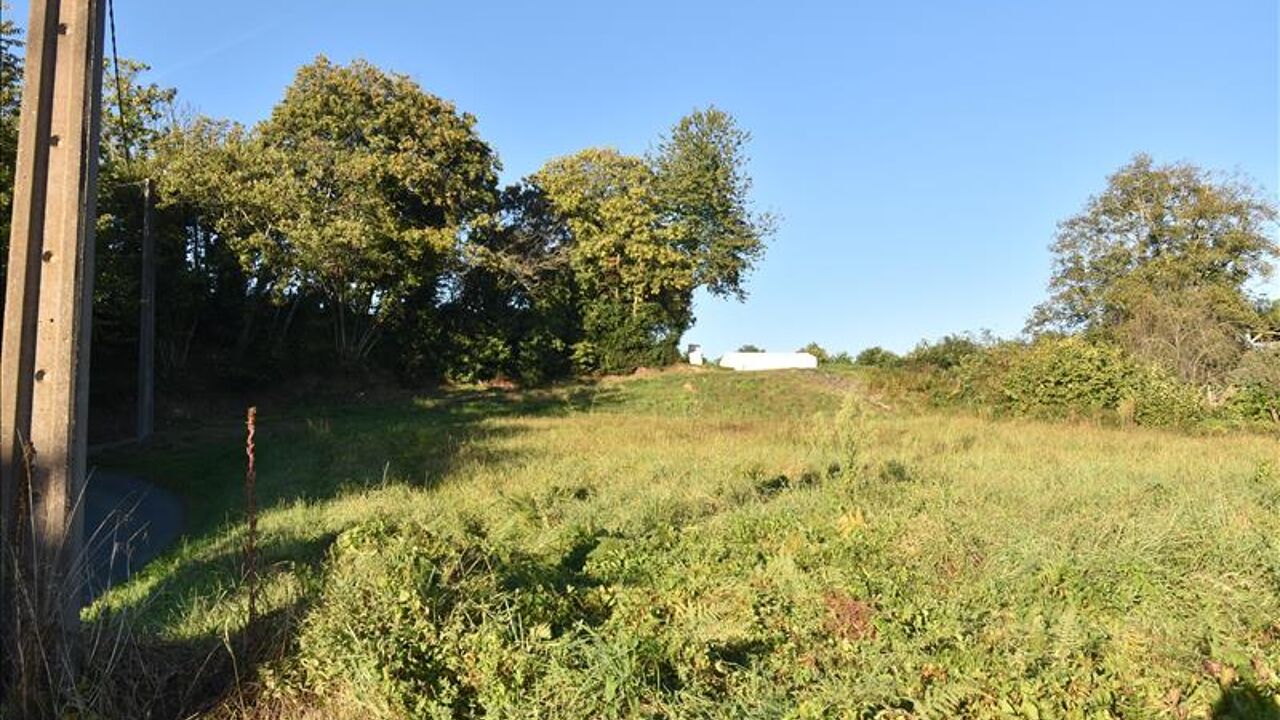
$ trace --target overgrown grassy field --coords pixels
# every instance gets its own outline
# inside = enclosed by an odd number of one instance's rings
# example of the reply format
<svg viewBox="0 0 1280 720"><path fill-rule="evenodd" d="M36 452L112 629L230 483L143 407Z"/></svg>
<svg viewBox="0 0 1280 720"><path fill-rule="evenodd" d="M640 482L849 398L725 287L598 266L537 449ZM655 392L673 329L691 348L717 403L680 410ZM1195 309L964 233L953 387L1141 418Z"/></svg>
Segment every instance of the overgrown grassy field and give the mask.
<svg viewBox="0 0 1280 720"><path fill-rule="evenodd" d="M1000 421L910 407L899 398L875 397L857 373L812 372L741 374L689 370L527 393L463 392L262 415L259 439L263 621L272 648L236 665L239 691L214 714L291 717L513 717L1278 718L1280 707L1280 440L1261 434L1192 435L1099 425ZM190 501L190 540L90 611L135 610L146 634L175 646L238 646L246 623L246 590L241 581L243 447L238 427L171 433L149 453L108 460L172 485Z"/></svg>

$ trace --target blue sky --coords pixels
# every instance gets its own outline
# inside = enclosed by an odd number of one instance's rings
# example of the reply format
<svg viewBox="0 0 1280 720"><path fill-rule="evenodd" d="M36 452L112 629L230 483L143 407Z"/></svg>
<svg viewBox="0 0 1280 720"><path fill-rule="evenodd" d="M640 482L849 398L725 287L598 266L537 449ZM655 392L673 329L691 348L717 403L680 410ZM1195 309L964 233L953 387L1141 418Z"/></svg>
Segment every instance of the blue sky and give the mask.
<svg viewBox="0 0 1280 720"><path fill-rule="evenodd" d="M694 2L471 2L228 0L219 3L115 0L120 52L153 65L153 81L177 87L186 103L199 112L251 122L266 116L297 68L321 52L340 62L359 57L414 77L426 88L478 116L481 134L500 152L507 180L532 172L549 158L597 144L642 153L677 119L695 106L716 103L754 134L751 165L758 208L779 214L783 220L743 304L698 298L698 322L687 337L715 355L748 342L775 350L791 350L811 340L851 352L876 343L903 351L922 338L985 327L1005 336L1019 331L1030 308L1042 298L1051 261L1046 249L1058 220L1075 213L1134 152L1246 174L1274 195L1278 183L1277 6L1274 0L1176 1ZM25 19L26 2L15 2L12 11Z"/></svg>

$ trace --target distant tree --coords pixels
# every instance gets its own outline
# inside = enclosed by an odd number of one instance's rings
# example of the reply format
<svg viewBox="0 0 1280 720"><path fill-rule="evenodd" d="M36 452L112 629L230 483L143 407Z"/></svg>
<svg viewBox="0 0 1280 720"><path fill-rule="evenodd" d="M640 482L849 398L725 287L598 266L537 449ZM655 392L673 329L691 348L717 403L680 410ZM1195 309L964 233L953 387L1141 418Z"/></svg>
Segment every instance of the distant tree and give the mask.
<svg viewBox="0 0 1280 720"><path fill-rule="evenodd" d="M1280 299L1260 299L1255 307L1258 320L1258 331L1266 333L1280 333Z"/></svg>
<svg viewBox="0 0 1280 720"><path fill-rule="evenodd" d="M857 365L869 367L893 367L901 364L902 360L896 353L878 346L874 346L865 349L858 353L854 361Z"/></svg>
<svg viewBox="0 0 1280 720"><path fill-rule="evenodd" d="M848 366L855 364L854 358L846 351L840 351L829 359L829 364L833 365Z"/></svg>
<svg viewBox="0 0 1280 720"><path fill-rule="evenodd" d="M666 231L694 264L694 284L718 296L745 299L745 278L764 253L766 240L776 228L773 216L752 212L750 200L751 179L747 171L745 149L751 134L738 127L732 116L713 106L694 111L680 120L660 143L656 153L650 160L656 180L656 192Z"/></svg>
<svg viewBox="0 0 1280 720"><path fill-rule="evenodd" d="M553 212L544 193L537 186L526 182L508 187L501 194L498 221L478 229L469 238L454 293L439 310L446 335L442 343L431 342L430 334L410 333L399 341L408 344L408 361L446 367L453 378L464 381L487 380L501 375L531 385L570 373L572 345L581 339L582 327L577 290L568 254L572 235L564 222ZM446 357L428 358L432 352L443 353Z"/></svg>
<svg viewBox="0 0 1280 720"><path fill-rule="evenodd" d="M737 349L737 352L750 353L754 353L765 352L764 349L751 344L744 344Z"/></svg>
<svg viewBox="0 0 1280 720"><path fill-rule="evenodd" d="M1232 363L1225 346L1238 342L1242 331L1261 322L1254 301L1248 294L1248 282L1269 274L1277 249L1273 235L1277 207L1258 190L1237 179L1221 177L1186 163L1157 165L1147 155L1139 155L1110 177L1103 193L1090 199L1083 212L1060 223L1053 246L1054 270L1049 284L1050 298L1036 309L1027 326L1030 331L1088 332L1111 337L1145 359L1163 364L1189 381L1200 381L1219 373Z"/></svg>
<svg viewBox="0 0 1280 720"><path fill-rule="evenodd" d="M457 248L467 227L490 212L495 204L497 159L475 132L475 118L423 90L406 76L387 73L362 60L341 67L322 57L300 69L270 118L247 135L240 128L207 124L195 131L217 147L211 158L187 158L201 169L191 178L170 172L170 188L219 210L213 219L220 233L230 238L245 270L259 276L279 299L310 292L320 297L333 325L334 346L339 360L348 364L364 361L388 324L404 319L415 304L433 305L446 270L455 262Z"/></svg>
<svg viewBox="0 0 1280 720"><path fill-rule="evenodd" d="M678 359L678 340L693 323L692 300L696 288L705 288L714 295L745 297L744 279L762 253L773 224L771 218L751 212L748 200L750 185L743 148L748 137L726 113L712 108L695 112L679 121L651 157L628 156L611 149L589 149L550 162L530 179L542 191L573 234L568 255L581 300L582 336L574 345L575 366L584 371L621 372L638 366L667 364Z"/></svg>
<svg viewBox="0 0 1280 720"><path fill-rule="evenodd" d="M811 342L804 347L800 348L798 352L807 353L814 356L818 360L819 364L827 364L831 359L829 353L820 345L816 342Z"/></svg>
<svg viewBox="0 0 1280 720"><path fill-rule="evenodd" d="M1253 385L1260 386L1280 396L1280 347L1270 347L1252 350L1247 353L1242 362L1231 372L1231 378L1233 382L1246 386Z"/></svg>

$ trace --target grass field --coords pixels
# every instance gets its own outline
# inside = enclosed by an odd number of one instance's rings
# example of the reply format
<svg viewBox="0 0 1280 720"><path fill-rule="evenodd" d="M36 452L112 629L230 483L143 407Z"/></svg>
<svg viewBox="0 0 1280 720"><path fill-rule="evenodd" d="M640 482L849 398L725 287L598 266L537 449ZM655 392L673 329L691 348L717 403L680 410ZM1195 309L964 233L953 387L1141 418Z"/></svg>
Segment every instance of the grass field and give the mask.
<svg viewBox="0 0 1280 720"><path fill-rule="evenodd" d="M217 714L292 717L767 717L1280 718L1280 440L1260 434L1199 436L1093 425L991 420L918 408L870 394L858 374L818 372L743 374L688 370L525 393L463 392L262 414L259 438L263 621L274 644L235 668L241 690ZM93 613L134 610L147 636L173 646L235 645L246 629L246 591L240 578L243 450L239 427L170 432L148 453L106 460L174 486L188 500L191 528L186 544L101 601Z"/></svg>

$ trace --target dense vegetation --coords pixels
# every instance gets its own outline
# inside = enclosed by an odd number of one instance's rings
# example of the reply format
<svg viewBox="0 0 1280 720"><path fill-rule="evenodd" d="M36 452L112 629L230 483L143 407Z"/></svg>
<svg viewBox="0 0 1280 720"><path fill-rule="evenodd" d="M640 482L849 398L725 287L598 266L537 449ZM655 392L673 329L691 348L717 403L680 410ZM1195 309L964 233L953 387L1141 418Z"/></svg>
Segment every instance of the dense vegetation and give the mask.
<svg viewBox="0 0 1280 720"><path fill-rule="evenodd" d="M383 371L410 385L498 380L534 385L581 374L618 373L675 362L680 338L693 322L692 297L698 287L723 297L741 297L774 223L751 209L744 131L719 109L697 110L679 121L645 157L597 147L553 160L518 184L498 188L498 154L475 132L475 119L406 78L359 61L342 67L321 58L301 70L269 118L253 127L176 112L177 92L144 82L145 65L125 60L106 87L94 332L94 406L100 415L132 395L137 324L142 179L154 178L159 189L159 366L162 398L175 399L262 388L297 378ZM1209 419L1274 421L1280 414L1280 371L1268 343L1280 339L1280 303L1255 293L1276 255L1274 201L1242 179L1138 155L1057 230L1048 299L1033 311L1024 339L1004 342L958 335L922 345L903 358L877 347L858 354L858 364L909 371L932 369L937 398L1033 415L1114 412L1139 422L1186 425ZM16 29L8 20L0 32L0 158L12 161L21 71ZM810 344L823 364L848 364L854 359ZM1062 390L1035 397L1046 383Z"/></svg>
<svg viewBox="0 0 1280 720"><path fill-rule="evenodd" d="M92 387L100 410L132 394L136 339L143 179L152 178L158 190L159 364L162 398L265 386L306 373L395 374L405 384L504 379L533 385L577 373L621 372L675 361L680 337L693 324L693 291L739 298L772 230L772 220L752 210L745 152L748 136L729 114L711 106L682 117L644 157L596 147L557 159L509 188L498 187L499 155L476 133L476 119L407 78L359 61L341 67L321 57L298 73L269 118L252 127L178 112L176 91L144 82L146 66L125 60L118 71L108 62L102 145ZM5 69L0 106L0 161L11 171L21 73L16 28L6 19L0 56ZM7 222L9 196L0 209Z"/></svg>
<svg viewBox="0 0 1280 720"><path fill-rule="evenodd" d="M247 389L261 402L258 554L244 551L241 427L171 416L153 447L102 460L169 485L190 508L188 541L86 611L91 653L71 711L78 717L467 717L1280 717L1280 484L1275 435L1280 413L1280 305L1256 292L1276 255L1274 202L1241 179L1138 155L1057 229L1048 295L1018 340L953 334L900 355L876 346L852 356L809 344L820 371L746 376L711 370L629 372L672 364L693 318L694 292L741 299L774 224L751 208L745 130L714 106L690 112L643 156L596 147L551 160L530 176L500 188L498 153L478 135L476 119L407 78L358 61L342 67L321 58L301 69L268 119L252 126L176 112L177 92L145 82L144 64L109 65L100 179L92 386L96 413L133 393L143 180L159 189L159 367L168 398L213 398ZM21 67L13 24L0 25L0 219L7 221Z"/></svg>
<svg viewBox="0 0 1280 720"><path fill-rule="evenodd" d="M1238 178L1216 175L1184 163L1159 166L1141 154L1110 177L1104 192L1088 200L1084 211L1062 222L1051 248L1055 265L1047 300L1033 311L1025 337L1014 340L960 334L920 344L904 357L875 346L857 354L856 364L881 370L882 381L927 390L936 404L964 404L987 412L1040 417L1108 417L1144 425L1184 427L1280 423L1280 302L1257 293L1258 282L1269 277L1276 254L1274 201Z"/></svg>
<svg viewBox="0 0 1280 720"><path fill-rule="evenodd" d="M1275 436L1244 434L1193 436L1139 428L986 419L932 408L928 397L878 388L876 372L856 369L766 374L686 371L530 392L458 392L416 398L393 395L362 405L317 406L269 419L259 440L264 621L248 628L241 560L244 526L236 521L241 470L235 427L173 431L158 450L113 461L171 483L195 508L189 543L98 604L99 618L138 617L141 634L203 669L203 685L231 693L216 712L230 717L889 717L1270 718L1280 711L1280 588L1276 576L1280 489ZM168 697L198 702L189 665L174 663L156 681ZM249 647L232 667L226 649Z"/></svg>

